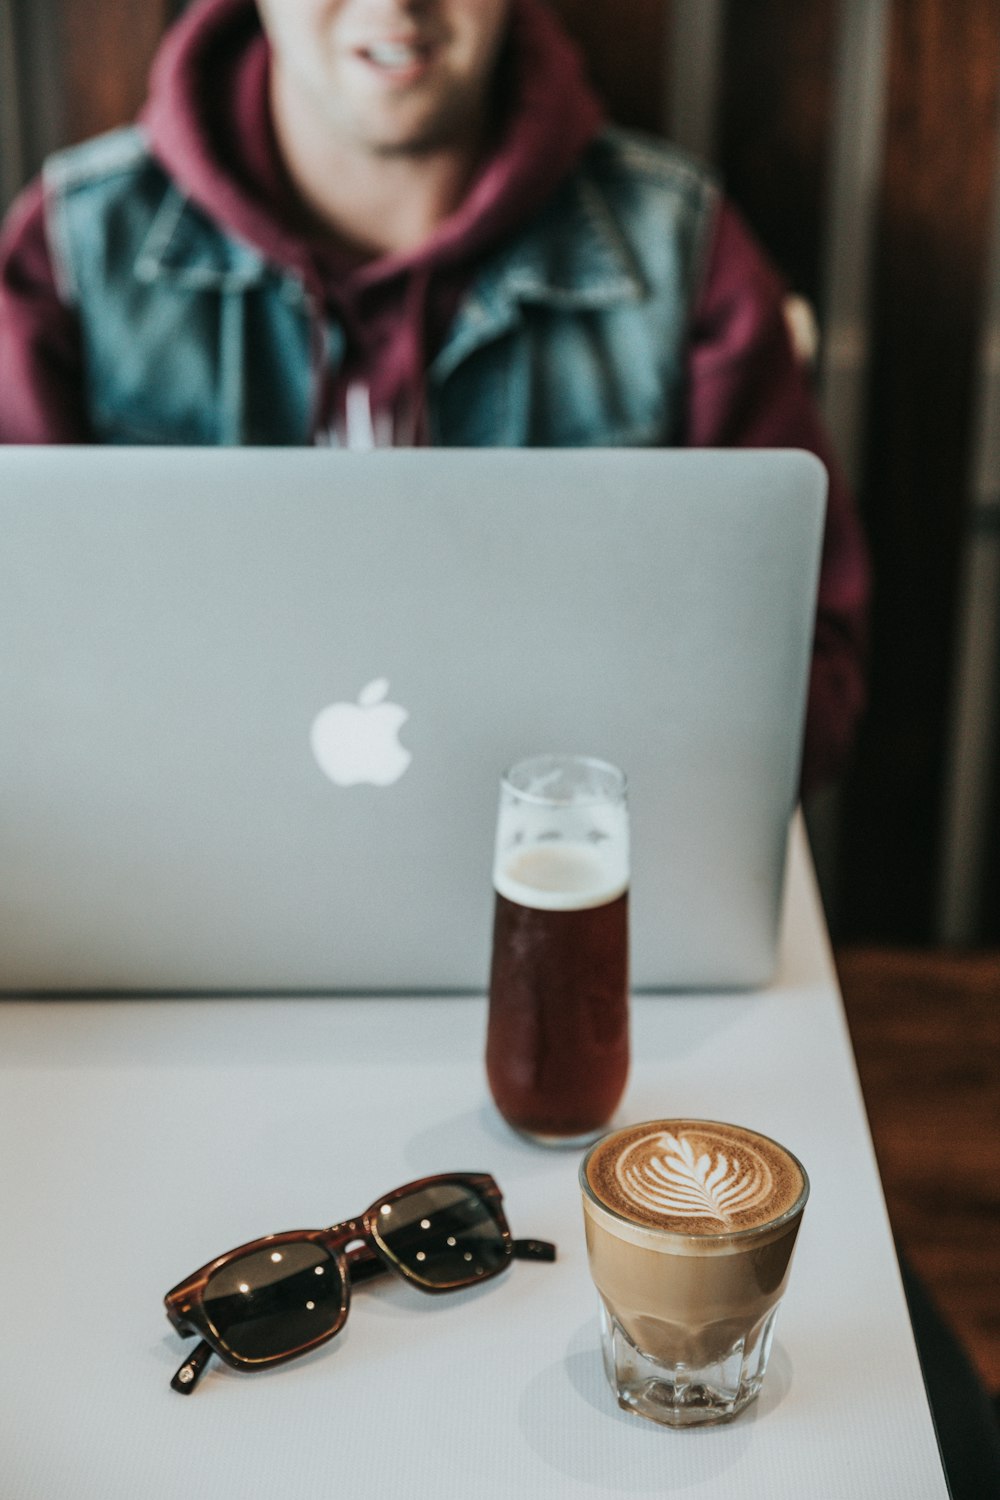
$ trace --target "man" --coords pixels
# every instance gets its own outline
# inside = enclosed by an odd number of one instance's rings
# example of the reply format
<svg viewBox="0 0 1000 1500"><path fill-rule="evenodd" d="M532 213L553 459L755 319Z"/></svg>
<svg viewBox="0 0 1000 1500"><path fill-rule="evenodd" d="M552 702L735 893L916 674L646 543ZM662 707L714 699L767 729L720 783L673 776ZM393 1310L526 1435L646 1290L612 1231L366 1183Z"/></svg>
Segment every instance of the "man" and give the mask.
<svg viewBox="0 0 1000 1500"><path fill-rule="evenodd" d="M803 785L808 791L841 768L861 706L866 563L856 519L786 331L781 282L708 175L667 145L606 127L573 49L541 0L258 0L201 0L162 45L139 126L58 155L12 210L0 251L0 441L610 446L631 445L804 446L820 454L832 475L807 722Z"/></svg>

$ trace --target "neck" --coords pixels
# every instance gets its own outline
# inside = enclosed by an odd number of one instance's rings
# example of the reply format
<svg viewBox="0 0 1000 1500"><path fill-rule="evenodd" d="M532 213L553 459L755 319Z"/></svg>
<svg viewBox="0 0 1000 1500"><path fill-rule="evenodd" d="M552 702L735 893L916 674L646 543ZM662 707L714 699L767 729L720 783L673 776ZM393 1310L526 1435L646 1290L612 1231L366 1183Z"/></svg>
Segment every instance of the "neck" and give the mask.
<svg viewBox="0 0 1000 1500"><path fill-rule="evenodd" d="M422 244L461 203L481 155L481 132L460 144L423 150L382 150L343 140L310 116L309 102L275 69L272 75L271 104L277 142L292 185L314 223L346 247L367 258L409 252Z"/></svg>

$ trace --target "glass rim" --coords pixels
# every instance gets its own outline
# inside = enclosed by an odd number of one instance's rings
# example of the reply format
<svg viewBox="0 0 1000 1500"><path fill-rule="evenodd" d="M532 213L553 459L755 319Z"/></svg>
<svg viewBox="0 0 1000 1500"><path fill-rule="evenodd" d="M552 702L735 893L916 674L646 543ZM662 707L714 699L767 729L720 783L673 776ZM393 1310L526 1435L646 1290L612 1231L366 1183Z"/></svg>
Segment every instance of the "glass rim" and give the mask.
<svg viewBox="0 0 1000 1500"><path fill-rule="evenodd" d="M734 1126L732 1122L683 1116L663 1118L683 1120L706 1125L723 1125L744 1131L773 1145L792 1160L801 1175L802 1186L793 1203L780 1214L760 1224L718 1233L699 1234L638 1222L610 1206L593 1189L586 1171L593 1153L611 1136L636 1127L628 1126L603 1134L586 1152L579 1167L578 1178L582 1192L598 1209L634 1231L677 1244L681 1243L705 1246L739 1244L759 1236L772 1233L803 1213L811 1191L810 1179L801 1161L790 1149L766 1133L747 1126ZM650 1124L661 1123L654 1120ZM635 1125L647 1123L640 1121Z"/></svg>
<svg viewBox="0 0 1000 1500"><path fill-rule="evenodd" d="M582 807L627 800L628 782L626 774L619 766L603 757L565 752L543 752L520 758L510 763L500 776L501 790L510 793L521 801L539 806L562 807ZM612 784L606 790L569 797L551 796L525 789L518 785L513 778L516 772L534 766L541 768L547 765L554 767L559 765L585 767L606 774Z"/></svg>

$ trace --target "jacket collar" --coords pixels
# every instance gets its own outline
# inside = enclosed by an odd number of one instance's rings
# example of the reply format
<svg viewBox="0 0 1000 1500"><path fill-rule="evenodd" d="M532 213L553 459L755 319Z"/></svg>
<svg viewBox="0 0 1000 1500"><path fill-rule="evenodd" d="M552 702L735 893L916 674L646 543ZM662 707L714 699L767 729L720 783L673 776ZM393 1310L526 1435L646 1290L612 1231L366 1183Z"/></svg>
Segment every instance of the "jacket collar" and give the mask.
<svg viewBox="0 0 1000 1500"><path fill-rule="evenodd" d="M600 185L585 167L570 177L533 226L521 233L510 248L488 259L435 362L433 372L440 379L471 351L500 335L519 321L524 303L564 309L599 309L643 299L646 280L620 230ZM168 186L135 261L137 279L149 283L163 279L182 287L234 291L262 282L269 268L261 252L210 224L200 209L174 186ZM289 291L301 292L299 277L285 270L284 275Z"/></svg>
<svg viewBox="0 0 1000 1500"><path fill-rule="evenodd" d="M622 234L601 187L585 168L574 174L533 227L520 236L509 251L490 259L461 309L448 338L430 370L436 380L444 379L470 352L496 338L521 321L523 305L532 304L567 310L598 310L641 301L647 290L644 275Z"/></svg>
<svg viewBox="0 0 1000 1500"><path fill-rule="evenodd" d="M195 204L173 185L169 183L136 258L135 273L139 282L150 283L165 280L187 289L237 290L260 282L266 273L266 262L258 251L212 224Z"/></svg>

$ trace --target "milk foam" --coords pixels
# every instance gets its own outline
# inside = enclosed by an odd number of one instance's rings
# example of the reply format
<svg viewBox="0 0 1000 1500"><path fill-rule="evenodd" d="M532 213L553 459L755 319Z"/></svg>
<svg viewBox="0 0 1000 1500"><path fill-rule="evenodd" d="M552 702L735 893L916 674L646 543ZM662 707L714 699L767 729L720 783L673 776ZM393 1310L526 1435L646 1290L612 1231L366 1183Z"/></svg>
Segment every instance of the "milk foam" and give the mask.
<svg viewBox="0 0 1000 1500"><path fill-rule="evenodd" d="M756 1208L768 1200L774 1187L770 1171L763 1159L735 1160L719 1149L697 1155L689 1137L665 1133L640 1139L616 1165L616 1178L625 1198L637 1207L665 1217L707 1216L729 1227L738 1211Z"/></svg>
<svg viewBox="0 0 1000 1500"><path fill-rule="evenodd" d="M792 1207L804 1188L804 1176L795 1159L774 1142L751 1131L714 1122L674 1120L653 1122L617 1133L595 1148L587 1168L588 1182L601 1202L635 1223L685 1234L726 1234L769 1223Z"/></svg>
<svg viewBox="0 0 1000 1500"><path fill-rule="evenodd" d="M621 851L568 840L554 840L548 843L531 845L507 853L494 869L494 887L499 894L520 905L539 910L579 910L604 905L616 899L627 889L628 877Z"/></svg>

